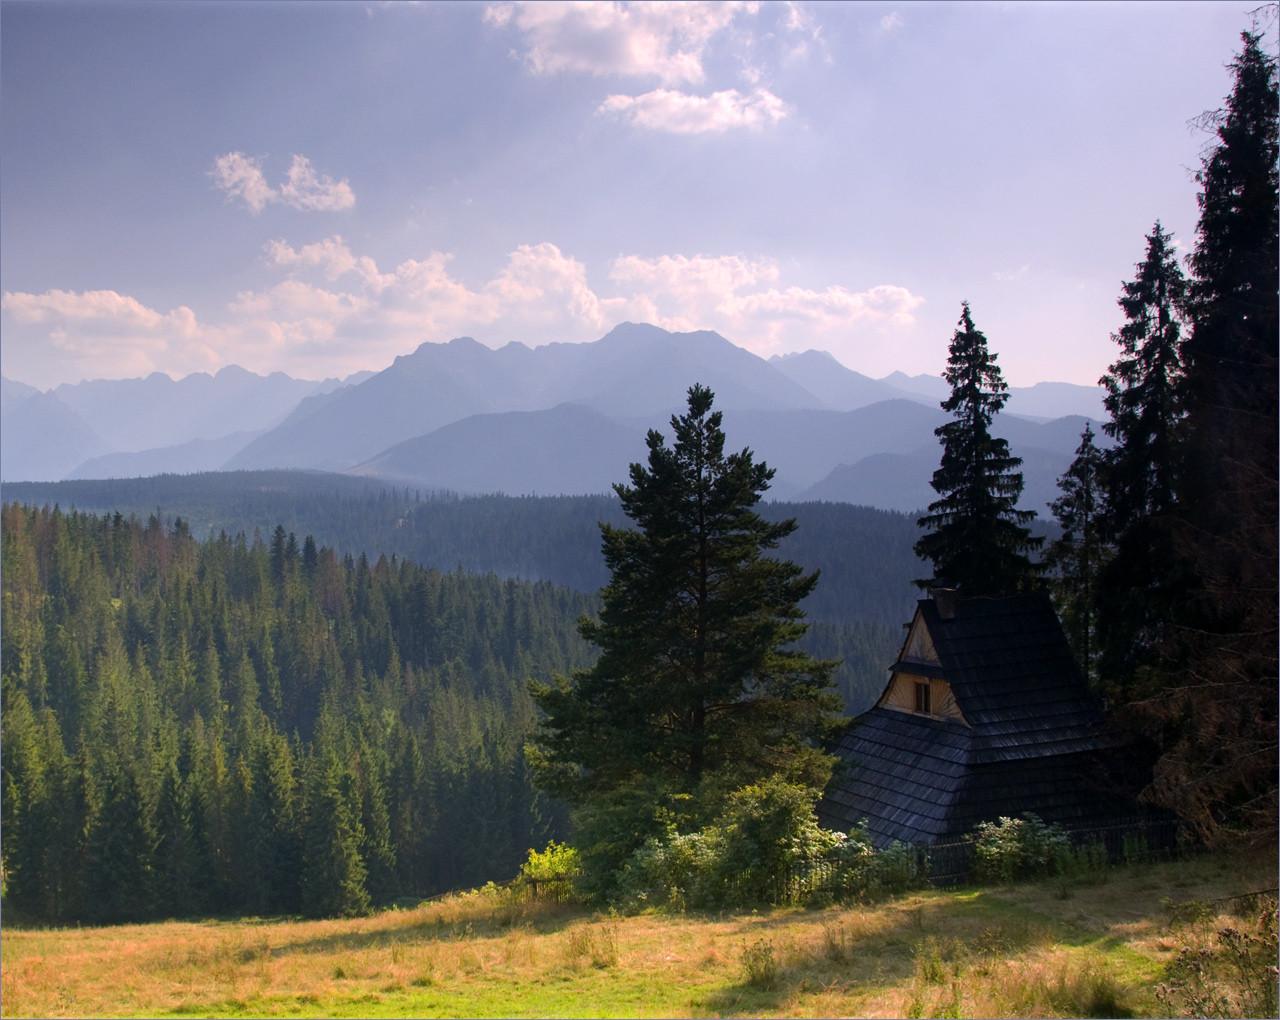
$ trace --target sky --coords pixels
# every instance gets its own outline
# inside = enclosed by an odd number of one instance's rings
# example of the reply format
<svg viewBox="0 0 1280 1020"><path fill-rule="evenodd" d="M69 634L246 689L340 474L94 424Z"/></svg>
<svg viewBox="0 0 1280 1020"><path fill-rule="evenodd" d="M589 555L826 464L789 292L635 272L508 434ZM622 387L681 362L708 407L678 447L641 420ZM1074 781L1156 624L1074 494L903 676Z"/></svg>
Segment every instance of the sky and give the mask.
<svg viewBox="0 0 1280 1020"><path fill-rule="evenodd" d="M1195 245L1197 168L1208 138L1188 123L1230 93L1229 66L1256 3L529 3L5 3L0 6L0 359L4 376L42 388L83 379L214 371L228 364L316 379L383 367L422 344L468 335L489 346L594 341L622 321L648 321L675 331L711 329L763 357L818 348L865 375L939 373L964 299L1012 386L1051 380L1094 384L1114 358L1119 295L1157 218L1187 252Z"/></svg>

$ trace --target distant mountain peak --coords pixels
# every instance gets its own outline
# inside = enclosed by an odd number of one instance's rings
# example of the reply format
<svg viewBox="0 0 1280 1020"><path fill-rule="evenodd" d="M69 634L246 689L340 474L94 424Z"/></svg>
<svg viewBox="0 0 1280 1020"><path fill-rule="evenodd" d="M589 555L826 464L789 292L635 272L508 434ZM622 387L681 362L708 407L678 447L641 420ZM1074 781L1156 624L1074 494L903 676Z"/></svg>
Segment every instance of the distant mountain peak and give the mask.
<svg viewBox="0 0 1280 1020"><path fill-rule="evenodd" d="M808 359L819 358L828 360L844 367L830 352L814 349L808 349L802 352L795 351L772 355L768 360L772 363L783 362L795 359Z"/></svg>

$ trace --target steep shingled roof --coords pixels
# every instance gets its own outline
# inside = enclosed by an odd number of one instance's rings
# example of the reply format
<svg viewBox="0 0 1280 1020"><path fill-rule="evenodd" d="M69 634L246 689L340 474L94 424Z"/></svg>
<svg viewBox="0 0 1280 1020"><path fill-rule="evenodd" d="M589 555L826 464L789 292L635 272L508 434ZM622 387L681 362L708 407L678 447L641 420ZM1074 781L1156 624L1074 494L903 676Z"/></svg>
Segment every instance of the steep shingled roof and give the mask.
<svg viewBox="0 0 1280 1020"><path fill-rule="evenodd" d="M1101 709L1088 693L1047 595L1037 593L999 598L945 598L921 600L893 674L947 681L962 720L906 711L888 697L892 679L877 707L861 716L832 750L848 764L832 781L818 807L820 821L831 828L846 829L864 819L876 842L929 842L970 830L980 821L1033 811L1046 820L1074 824L1102 824L1124 808L1091 788L1089 756L1100 747ZM923 625L937 664L906 658Z"/></svg>
<svg viewBox="0 0 1280 1020"><path fill-rule="evenodd" d="M1096 746L1096 734L1102 722L1099 705L1087 691L1048 595L1037 593L1000 598L955 599L953 616L944 618L935 599L920 600L919 609L962 714L974 730L974 763L1093 750Z"/></svg>

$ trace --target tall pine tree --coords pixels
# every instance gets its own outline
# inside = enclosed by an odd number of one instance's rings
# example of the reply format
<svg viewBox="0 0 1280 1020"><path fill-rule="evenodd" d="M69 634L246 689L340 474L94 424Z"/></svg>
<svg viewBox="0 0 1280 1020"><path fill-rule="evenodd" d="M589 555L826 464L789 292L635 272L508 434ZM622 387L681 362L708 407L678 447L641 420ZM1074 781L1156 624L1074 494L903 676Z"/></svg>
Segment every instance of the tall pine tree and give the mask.
<svg viewBox="0 0 1280 1020"><path fill-rule="evenodd" d="M1169 638L1177 595L1179 570L1173 548L1170 516L1179 498L1182 364L1182 309L1187 288L1169 235L1157 221L1147 240L1146 254L1132 281L1125 283L1119 302L1127 321L1113 337L1122 353L1100 382L1108 389L1105 404L1111 418L1102 426L1116 444L1103 455L1102 474L1107 497L1102 523L1104 539L1115 549L1103 570L1097 593L1101 674L1111 683L1138 692L1149 687L1151 674Z"/></svg>
<svg viewBox="0 0 1280 1020"><path fill-rule="evenodd" d="M1051 509L1062 530L1062 535L1048 546L1044 559L1046 566L1054 571L1051 586L1064 628L1083 672L1092 683L1095 678L1098 583L1099 575L1109 556L1109 549L1100 532L1105 503L1100 475L1103 454L1095 444L1091 426L1087 422L1072 464L1059 480L1062 495L1051 504Z"/></svg>
<svg viewBox="0 0 1280 1020"><path fill-rule="evenodd" d="M1171 657L1178 669L1146 707L1165 735L1165 752L1159 762L1153 792L1212 837L1244 832L1274 838L1277 822L1278 563L1280 394L1280 310L1277 199L1278 107L1276 58L1264 49L1261 34L1245 32L1242 51L1232 65L1234 86L1225 107L1201 119L1217 136L1197 176L1202 187L1197 244L1191 259L1190 313L1193 330L1185 343L1187 430L1186 478L1178 523L1179 548L1193 570L1194 584L1183 607L1181 637Z"/></svg>
<svg viewBox="0 0 1280 1020"><path fill-rule="evenodd" d="M1027 554L1039 548L1042 539L1034 538L1025 526L1036 513L1016 509L1023 486L1021 459L1011 456L1006 440L991 436L991 420L1006 402L1008 389L984 334L975 328L967 301L963 303L961 318L952 339L945 378L952 387L951 396L940 405L956 419L934 430L944 444L940 465L931 482L939 497L918 524L931 530L915 544L916 554L933 562L935 577L918 582L922 586L954 587L968 596L1008 594L1037 585L1039 573Z"/></svg>
<svg viewBox="0 0 1280 1020"><path fill-rule="evenodd" d="M807 630L798 604L818 582L795 564L764 555L796 528L793 519L770 524L754 510L774 473L747 450L726 455L721 413L712 411L712 391L696 384L688 392L688 413L672 418L673 448L655 430L648 433L648 466L631 465L631 486L615 485L625 513L639 526L635 530L602 525L604 558L611 572L598 622L584 618L581 633L602 649L596 666L550 685L532 685L535 698L545 713L537 760L542 784L579 806L580 841L589 866L605 876L644 840L681 815L690 826L709 820L730 791L780 773L820 789L830 774L829 758L816 749L839 704L829 687L835 663L816 660L792 645Z"/></svg>

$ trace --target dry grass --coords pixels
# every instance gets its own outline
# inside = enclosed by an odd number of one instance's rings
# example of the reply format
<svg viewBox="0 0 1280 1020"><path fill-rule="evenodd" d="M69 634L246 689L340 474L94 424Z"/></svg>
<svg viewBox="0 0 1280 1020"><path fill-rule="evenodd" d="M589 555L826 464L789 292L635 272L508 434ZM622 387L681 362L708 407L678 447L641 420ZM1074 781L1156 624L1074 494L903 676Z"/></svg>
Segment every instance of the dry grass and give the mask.
<svg viewBox="0 0 1280 1020"><path fill-rule="evenodd" d="M557 904L515 905L485 894L467 894L357 920L311 921L262 920L183 922L95 929L19 930L8 924L0 935L0 1012L3 1016L260 1015L301 1016L732 1016L991 1016L1024 1017L1162 1015L1152 990L1172 952L1217 923L1212 903L1184 924L1161 901L1209 901L1276 885L1275 860L1255 855L1249 860L1217 856L1110 873L1107 882L1063 891L1050 884L918 893L855 907L716 915L645 914L616 919Z"/></svg>

